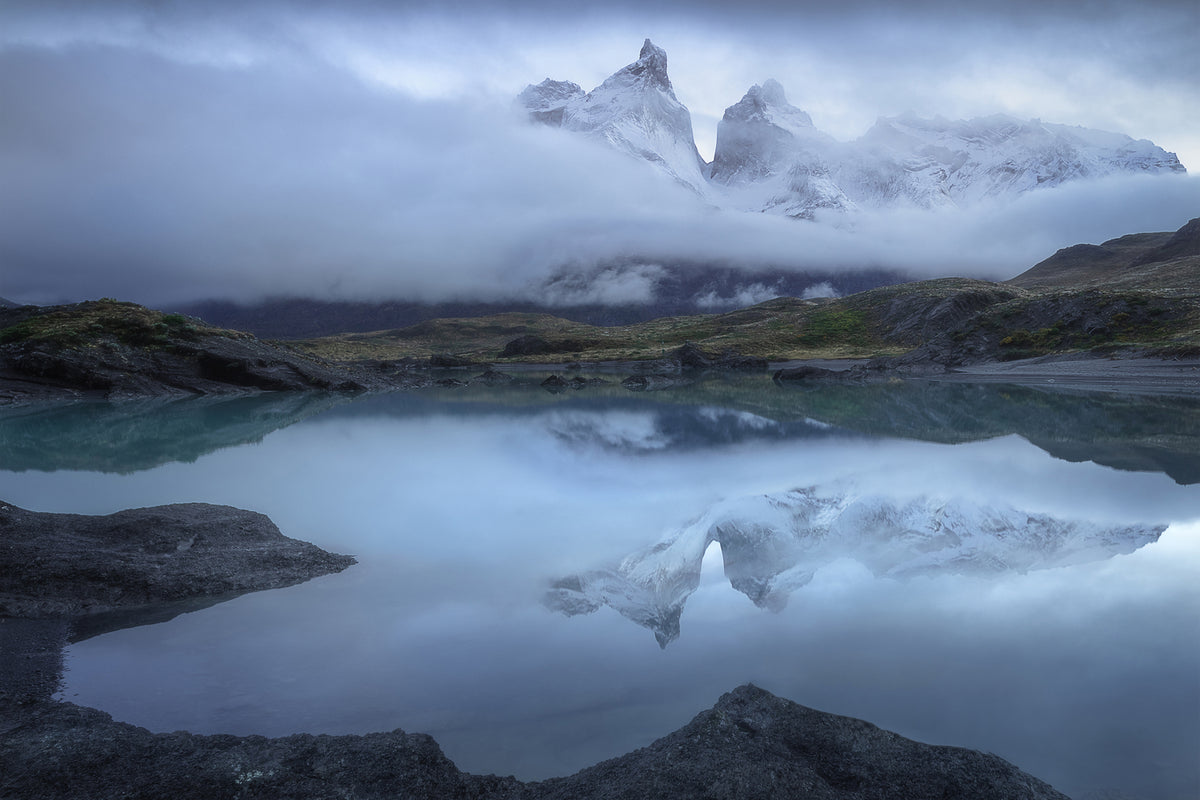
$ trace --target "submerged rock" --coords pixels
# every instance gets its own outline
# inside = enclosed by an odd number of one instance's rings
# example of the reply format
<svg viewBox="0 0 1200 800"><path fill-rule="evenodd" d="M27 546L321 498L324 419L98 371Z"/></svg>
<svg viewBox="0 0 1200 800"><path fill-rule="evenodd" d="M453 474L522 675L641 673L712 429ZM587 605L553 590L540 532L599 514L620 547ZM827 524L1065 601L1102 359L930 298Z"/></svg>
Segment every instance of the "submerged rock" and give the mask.
<svg viewBox="0 0 1200 800"><path fill-rule="evenodd" d="M860 371L852 370L835 370L809 365L779 369L771 376L776 383L823 382L861 382L863 377Z"/></svg>
<svg viewBox="0 0 1200 800"><path fill-rule="evenodd" d="M512 383L515 379L512 375L499 371L489 367L487 370L471 379L472 384L481 384L490 386L499 385L506 385Z"/></svg>
<svg viewBox="0 0 1200 800"><path fill-rule="evenodd" d="M627 377L620 382L622 386L631 391L657 391L691 384L693 380L673 375L649 374L651 375L638 375Z"/></svg>

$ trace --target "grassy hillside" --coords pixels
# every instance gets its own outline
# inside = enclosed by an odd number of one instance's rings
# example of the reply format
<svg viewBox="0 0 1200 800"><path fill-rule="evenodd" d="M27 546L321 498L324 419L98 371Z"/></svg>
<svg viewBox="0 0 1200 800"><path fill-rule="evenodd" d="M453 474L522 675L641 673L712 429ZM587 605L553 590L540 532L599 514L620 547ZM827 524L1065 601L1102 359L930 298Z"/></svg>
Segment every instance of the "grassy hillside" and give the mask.
<svg viewBox="0 0 1200 800"><path fill-rule="evenodd" d="M1100 245L1082 244L1062 249L1007 283L1024 288L1100 288L1160 292L1191 293L1200 292L1200 217L1188 223L1175 232L1132 234L1108 241Z"/></svg>
<svg viewBox="0 0 1200 800"><path fill-rule="evenodd" d="M167 314L136 304L107 298L66 306L43 308L29 306L9 308L0 313L0 345L26 343L70 347L94 346L106 342L139 348L164 347L175 341L194 341L197 337L217 335L233 338L250 338L248 334L214 328L196 319L177 314Z"/></svg>
<svg viewBox="0 0 1200 800"><path fill-rule="evenodd" d="M439 353L449 353L477 360L552 363L567 360L635 360L656 358L691 341L714 353L734 349L744 354L775 358L859 357L900 354L909 347L883 339L868 314L841 301L804 301L792 298L780 298L726 314L669 317L632 325L606 327L592 326L542 314L505 314L469 319L436 320L401 329L364 334L351 334L292 342L294 346L331 360L422 358ZM544 352L502 356L505 346L516 338L533 336L545 342Z"/></svg>
<svg viewBox="0 0 1200 800"><path fill-rule="evenodd" d="M482 361L556 362L654 359L691 341L712 354L730 350L774 360L892 356L913 353L912 357L948 364L1007 359L1125 346L1144 346L1168 352L1200 352L1200 218L1174 232L1135 234L1095 245L1068 247L1004 284L956 277L880 287L834 300L806 300L784 297L725 314L670 317L632 325L601 327L576 323L545 314L503 314L476 318L436 320L401 329L297 341L300 348L334 361L417 358L446 353Z"/></svg>
<svg viewBox="0 0 1200 800"><path fill-rule="evenodd" d="M1184 348L1200 347L1200 293L1138 290L1056 289L1033 290L969 279L941 279L880 288L836 300L816 301L781 298L727 314L666 318L630 326L596 327L545 315L507 314L470 319L435 320L404 329L293 342L299 348L333 361L419 359L443 352L480 361L541 363L654 359L691 341L712 354L730 350L774 360L895 356L937 344L941 356L960 361L1000 360L1124 345ZM504 355L507 344L522 337L538 337L541 351Z"/></svg>

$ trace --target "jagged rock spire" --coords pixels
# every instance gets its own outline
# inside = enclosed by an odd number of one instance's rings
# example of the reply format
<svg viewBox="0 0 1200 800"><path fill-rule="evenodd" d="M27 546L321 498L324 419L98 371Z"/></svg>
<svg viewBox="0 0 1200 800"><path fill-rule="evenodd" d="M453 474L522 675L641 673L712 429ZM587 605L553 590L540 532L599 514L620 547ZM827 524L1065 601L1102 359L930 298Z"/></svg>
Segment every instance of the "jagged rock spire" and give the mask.
<svg viewBox="0 0 1200 800"><path fill-rule="evenodd" d="M756 87L762 100L769 105L781 106L789 104L783 87L778 81L772 78L764 81L760 86Z"/></svg>
<svg viewBox="0 0 1200 800"><path fill-rule="evenodd" d="M650 39L646 38L640 52L638 61L628 67L633 74L644 75L651 82L656 84L669 91L672 89L667 70L667 55L665 50L654 45Z"/></svg>

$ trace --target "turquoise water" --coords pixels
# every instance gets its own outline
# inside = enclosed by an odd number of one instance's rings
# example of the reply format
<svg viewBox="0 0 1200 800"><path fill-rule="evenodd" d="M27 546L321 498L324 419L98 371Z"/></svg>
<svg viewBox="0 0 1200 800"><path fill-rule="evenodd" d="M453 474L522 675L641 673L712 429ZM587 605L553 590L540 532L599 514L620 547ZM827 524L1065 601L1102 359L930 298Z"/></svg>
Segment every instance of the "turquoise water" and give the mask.
<svg viewBox="0 0 1200 800"><path fill-rule="evenodd" d="M287 535L359 557L357 567L295 587L249 595L163 623L116 631L69 645L62 696L154 730L267 734L363 732L396 728L431 733L462 769L534 778L564 774L642 745L678 727L734 686L750 681L804 705L862 718L915 739L992 751L1074 796L1105 789L1148 798L1187 797L1200 780L1200 509L1199 406L1191 401L1059 396L1002 387L911 385L786 391L756 379L639 396L612 386L554 396L535 388L344 399L310 396L22 409L0 413L0 499L35 510L94 513L176 501L224 503L267 513ZM942 558L933 569L881 575L878 543L830 541L779 610L760 608L725 578L718 544L705 553L695 587L683 597L678 637L661 648L652 630L611 605L571 617L547 601L547 591L566 577L613 569L717 510L748 508L799 487L902 504L934 496L970 509L1011 509L1100 531L1155 530L1147 540L1109 533L1105 546L1028 563L1009 553L998 563Z"/></svg>

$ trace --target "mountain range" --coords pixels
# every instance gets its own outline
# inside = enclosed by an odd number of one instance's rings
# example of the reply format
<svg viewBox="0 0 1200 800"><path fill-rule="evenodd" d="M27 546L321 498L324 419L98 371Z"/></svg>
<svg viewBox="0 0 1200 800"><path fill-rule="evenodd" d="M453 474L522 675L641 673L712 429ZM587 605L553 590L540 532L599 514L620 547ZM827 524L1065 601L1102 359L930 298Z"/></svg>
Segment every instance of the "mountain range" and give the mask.
<svg viewBox="0 0 1200 800"><path fill-rule="evenodd" d="M705 162L696 148L689 110L677 99L667 72L667 53L647 39L636 61L619 70L590 92L571 82L548 79L521 92L517 99L535 121L605 142L616 149L652 163L659 171L716 206L807 219L864 208L965 206L990 198L1002 199L1075 180L1131 173L1166 174L1186 172L1177 157L1147 140L1097 130L996 115L967 120L925 119L910 114L879 119L865 135L851 142L841 142L816 128L809 114L788 102L784 88L773 79L751 87L740 101L727 108L718 127L713 162Z"/></svg>

